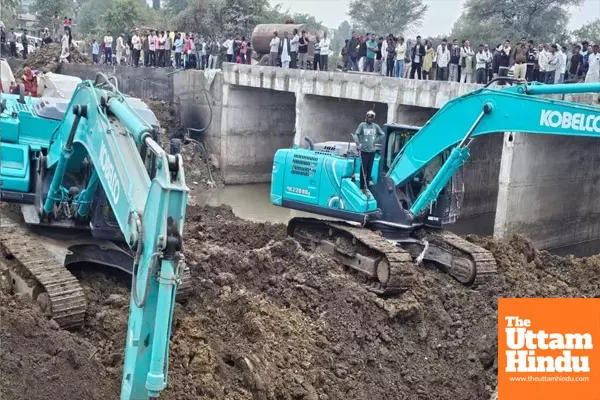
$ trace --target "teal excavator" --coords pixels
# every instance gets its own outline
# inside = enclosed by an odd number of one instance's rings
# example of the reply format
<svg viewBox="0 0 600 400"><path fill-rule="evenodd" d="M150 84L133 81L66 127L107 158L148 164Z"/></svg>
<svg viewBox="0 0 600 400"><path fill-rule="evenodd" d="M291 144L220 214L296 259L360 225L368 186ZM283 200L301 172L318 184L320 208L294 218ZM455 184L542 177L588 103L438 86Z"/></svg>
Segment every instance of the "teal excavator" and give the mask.
<svg viewBox="0 0 600 400"><path fill-rule="evenodd" d="M414 280L415 266L425 261L432 263L463 284L474 288L496 273L496 261L489 251L441 228L445 224L454 223L459 215L464 195L462 167L470 155L469 146L479 136L502 132L517 132L531 134L600 137L600 108L541 96L600 92L600 83L545 85L501 78L513 84L502 88L487 86L448 102L422 127L386 125L380 151L375 157L371 179L373 183L366 192L360 191L360 156L355 143L343 142L314 143L307 137L308 148L279 149L275 154L272 173L271 202L275 205L334 218L329 220L314 218L293 218L288 225L288 233L310 249L320 248L340 262L366 276L370 290L382 295L398 294L409 290Z"/></svg>
<svg viewBox="0 0 600 400"><path fill-rule="evenodd" d="M159 126L152 112L141 102L123 96L118 90L116 79L98 73L97 80L80 82L70 101L48 98L34 99L21 95L2 95L0 102L0 168L1 174L0 201L21 207L22 216L16 217L12 207L3 207L3 217L0 223L0 251L16 289L27 291L62 328L75 328L82 325L87 305L85 295L77 280L66 267L71 263L83 262L116 267L132 273L132 283L121 400L156 398L166 386L169 354L168 350L175 299L186 285L189 292L189 274L185 266L182 237L188 196L179 142L172 140L170 155L161 148ZM30 226L25 228L21 218Z"/></svg>

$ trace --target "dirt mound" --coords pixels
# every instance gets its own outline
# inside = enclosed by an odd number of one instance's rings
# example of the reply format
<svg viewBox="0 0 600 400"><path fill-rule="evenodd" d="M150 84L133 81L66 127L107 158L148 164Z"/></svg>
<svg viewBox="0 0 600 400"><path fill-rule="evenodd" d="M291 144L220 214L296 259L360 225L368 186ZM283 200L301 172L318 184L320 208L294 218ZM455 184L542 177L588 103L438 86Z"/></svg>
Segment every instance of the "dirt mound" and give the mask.
<svg viewBox="0 0 600 400"><path fill-rule="evenodd" d="M499 276L478 290L467 289L434 268L420 266L413 289L399 297L383 299L366 290L360 279L319 253L306 252L294 239L286 238L284 225L255 223L236 218L229 207L203 207L189 206L185 235L185 254L193 275L193 293L189 301L175 307L168 389L161 399L311 399L489 399L496 385L497 365L497 297L591 297L600 292L600 257L581 259L556 257L536 250L522 237L504 243L488 238L468 237L493 252L498 261ZM101 391L109 398L116 398L121 377L129 295L129 278L108 278L97 272L80 271L79 275L90 303L85 328L73 335L58 331L48 321L25 331L44 335L45 346L62 349L66 361L52 370L58 376L77 374L79 387ZM84 354L78 370L73 372L64 349L77 349L74 354ZM13 363L9 373L3 373L3 388L27 367ZM30 398L47 397L43 386L30 384ZM7 324L14 332L24 322L13 319ZM5 300L1 305L4 313L12 312ZM89 369L101 372L93 376L84 375ZM56 398L69 391L69 385Z"/></svg>
<svg viewBox="0 0 600 400"><path fill-rule="evenodd" d="M119 381L110 378L102 364L90 358L95 350L91 343L77 335L59 329L58 324L45 318L29 300L11 295L8 287L4 284L0 290L0 348L0 398L13 400L46 399L69 400L77 398L86 399L101 399L116 398L120 385ZM3 274L0 278L5 283L6 279Z"/></svg>
<svg viewBox="0 0 600 400"><path fill-rule="evenodd" d="M210 161L210 156L207 152L205 153L198 142L192 140L182 142L181 152L186 168L185 172L187 185L193 190L202 191L212 188L224 186L223 180L219 172ZM148 100L144 101L150 108L158 119L163 130L162 143L165 149L169 150L171 138L178 138L183 139L186 132L184 127L181 125L173 104L164 101Z"/></svg>
<svg viewBox="0 0 600 400"><path fill-rule="evenodd" d="M49 72L57 72L60 65L59 60L61 52L61 47L60 43L51 43L40 47L28 55L28 57L24 64L23 69L20 69L13 72L16 79L20 79L24 72L24 67L29 67L33 70L39 70L44 73ZM89 57L80 52L75 46L70 51L72 63L89 63L90 61Z"/></svg>

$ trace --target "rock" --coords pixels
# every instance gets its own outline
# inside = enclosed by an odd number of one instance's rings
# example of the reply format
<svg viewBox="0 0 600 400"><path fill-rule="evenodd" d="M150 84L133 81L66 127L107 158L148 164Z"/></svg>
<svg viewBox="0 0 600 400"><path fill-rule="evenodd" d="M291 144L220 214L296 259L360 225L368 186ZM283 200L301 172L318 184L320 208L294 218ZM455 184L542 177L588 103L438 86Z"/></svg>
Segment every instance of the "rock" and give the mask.
<svg viewBox="0 0 600 400"><path fill-rule="evenodd" d="M125 296L118 294L114 294L114 293L109 295L105 302L107 305L111 305L118 308L124 306L128 304L128 300Z"/></svg>

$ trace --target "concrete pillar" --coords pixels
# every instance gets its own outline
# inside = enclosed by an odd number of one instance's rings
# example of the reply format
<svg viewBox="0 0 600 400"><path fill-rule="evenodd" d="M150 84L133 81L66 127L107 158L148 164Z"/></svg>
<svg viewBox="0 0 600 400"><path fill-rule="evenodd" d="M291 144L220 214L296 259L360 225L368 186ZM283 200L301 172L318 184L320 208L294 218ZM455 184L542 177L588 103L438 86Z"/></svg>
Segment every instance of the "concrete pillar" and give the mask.
<svg viewBox="0 0 600 400"><path fill-rule="evenodd" d="M600 178L600 140L593 138L527 134L517 133L505 133L504 139L499 179L499 189L494 231L494 237L507 238L516 233L528 236L539 249L551 249L596 240L600 238Z"/></svg>
<svg viewBox="0 0 600 400"><path fill-rule="evenodd" d="M295 110L296 114L295 121L294 138L293 143L298 146L302 145L303 138L302 129L302 119L307 111L304 106L305 104L305 93L298 91L300 92L296 92L296 103Z"/></svg>
<svg viewBox="0 0 600 400"><path fill-rule="evenodd" d="M388 103L387 118L387 124L392 124L396 122L397 116L397 111L400 106L400 104L396 103Z"/></svg>

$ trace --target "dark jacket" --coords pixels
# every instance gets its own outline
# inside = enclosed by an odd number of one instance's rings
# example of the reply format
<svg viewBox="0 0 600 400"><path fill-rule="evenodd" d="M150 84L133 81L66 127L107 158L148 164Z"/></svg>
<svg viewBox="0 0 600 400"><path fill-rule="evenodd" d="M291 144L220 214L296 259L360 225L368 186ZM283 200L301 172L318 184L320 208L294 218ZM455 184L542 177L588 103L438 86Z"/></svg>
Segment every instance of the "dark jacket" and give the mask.
<svg viewBox="0 0 600 400"><path fill-rule="evenodd" d="M425 46L417 43L411 50L411 62L414 62L415 56L419 54L420 58L419 63L422 64L423 62L423 58L425 55Z"/></svg>
<svg viewBox="0 0 600 400"><path fill-rule="evenodd" d="M497 51L497 49L494 53L492 60L492 73L494 74L498 74L499 68L500 56L500 52Z"/></svg>
<svg viewBox="0 0 600 400"><path fill-rule="evenodd" d="M457 45L456 46L452 45L452 47L450 49L450 64L454 64L458 65L460 61L460 55L461 47Z"/></svg>
<svg viewBox="0 0 600 400"><path fill-rule="evenodd" d="M499 67L508 68L509 68L510 64L511 55L506 52L503 47L503 49L499 52Z"/></svg>
<svg viewBox="0 0 600 400"><path fill-rule="evenodd" d="M349 40L348 45L348 55L349 55L351 59L357 59L359 56L359 51L357 51L357 47L359 47L359 42L358 38L354 37L353 37Z"/></svg>
<svg viewBox="0 0 600 400"><path fill-rule="evenodd" d="M359 56L362 57L366 57L367 53L367 47L366 42L367 44L367 39L360 44Z"/></svg>

